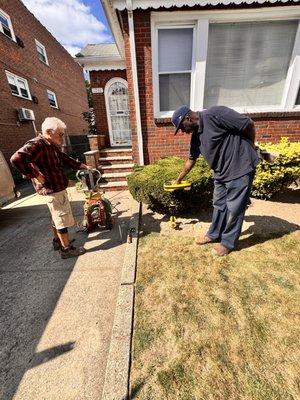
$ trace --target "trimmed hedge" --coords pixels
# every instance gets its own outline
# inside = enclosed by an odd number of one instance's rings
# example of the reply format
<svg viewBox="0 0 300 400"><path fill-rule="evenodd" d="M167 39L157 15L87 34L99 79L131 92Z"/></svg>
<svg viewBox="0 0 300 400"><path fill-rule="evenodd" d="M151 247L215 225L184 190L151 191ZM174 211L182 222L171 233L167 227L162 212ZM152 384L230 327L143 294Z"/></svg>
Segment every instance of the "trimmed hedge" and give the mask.
<svg viewBox="0 0 300 400"><path fill-rule="evenodd" d="M164 182L176 179L183 166L185 161L177 157L167 157L144 167L136 166L133 173L127 177L129 190L134 199L148 205L152 210L164 213L170 213L171 209L175 214L187 212L204 207L211 203L213 190L213 180L211 171L204 159L200 157L191 172L187 175L186 179L192 183L192 187L190 191L179 190L171 193L165 192L163 188ZM263 161L259 164L253 185L252 195L259 198L268 199L288 186L300 176L300 142L291 143L284 137L279 144L272 144L260 145L260 147L272 152L280 154L273 165Z"/></svg>
<svg viewBox="0 0 300 400"><path fill-rule="evenodd" d="M151 209L161 212L166 213L170 212L170 205L172 201L173 206L172 208L176 215L177 213L187 211L200 205L207 206L211 199L211 195L213 188L213 179L209 167L203 158L198 159L196 164L190 173L188 174L187 179L192 183L192 187L190 191L179 190L174 192L165 192L163 186L166 181L174 180L179 174L183 166L185 161L177 157L167 157L144 167L135 167L134 172L127 177L128 185L130 192L135 199L149 205Z"/></svg>
<svg viewBox="0 0 300 400"><path fill-rule="evenodd" d="M264 161L258 165L257 170L253 184L252 196L263 199L270 199L275 194L282 191L292 183L298 180L300 176L300 142L289 142L287 138L281 138L280 143L274 144L266 144L264 145L260 144L260 147L272 153L277 153L278 156L274 163L270 164Z"/></svg>

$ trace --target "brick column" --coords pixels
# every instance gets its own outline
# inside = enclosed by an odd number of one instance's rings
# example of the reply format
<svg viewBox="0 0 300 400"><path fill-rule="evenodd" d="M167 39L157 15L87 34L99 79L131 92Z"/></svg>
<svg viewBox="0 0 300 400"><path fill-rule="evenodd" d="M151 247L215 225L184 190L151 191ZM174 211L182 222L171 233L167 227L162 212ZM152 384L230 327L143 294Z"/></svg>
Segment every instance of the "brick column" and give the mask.
<svg viewBox="0 0 300 400"><path fill-rule="evenodd" d="M88 135L88 138L91 151L92 150L99 150L106 147L106 136L104 135Z"/></svg>
<svg viewBox="0 0 300 400"><path fill-rule="evenodd" d="M98 135L89 135L87 136L88 138L91 151L98 150L99 150L101 146L100 145L100 136Z"/></svg>
<svg viewBox="0 0 300 400"><path fill-rule="evenodd" d="M98 167L99 159L99 150L92 150L84 153L85 158L86 162L87 165L93 168L97 168Z"/></svg>

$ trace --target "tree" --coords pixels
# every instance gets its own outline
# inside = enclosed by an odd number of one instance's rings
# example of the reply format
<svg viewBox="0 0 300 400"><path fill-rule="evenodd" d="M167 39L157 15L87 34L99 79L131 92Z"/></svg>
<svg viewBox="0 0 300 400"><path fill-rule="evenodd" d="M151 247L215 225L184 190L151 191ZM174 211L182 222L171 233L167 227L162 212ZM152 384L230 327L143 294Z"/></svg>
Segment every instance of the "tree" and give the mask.
<svg viewBox="0 0 300 400"><path fill-rule="evenodd" d="M88 124L89 135L90 134L97 134L96 119L94 110L93 105L93 97L90 82L87 80L85 80L85 83L87 94L89 109L90 110L86 112L82 112L83 118Z"/></svg>

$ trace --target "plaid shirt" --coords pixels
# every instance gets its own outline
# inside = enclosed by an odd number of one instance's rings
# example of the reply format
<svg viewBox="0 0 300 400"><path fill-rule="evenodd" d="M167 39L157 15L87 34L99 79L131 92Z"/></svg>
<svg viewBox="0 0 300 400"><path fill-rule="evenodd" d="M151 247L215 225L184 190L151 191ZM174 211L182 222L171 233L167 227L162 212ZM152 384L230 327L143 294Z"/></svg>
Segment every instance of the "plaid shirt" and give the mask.
<svg viewBox="0 0 300 400"><path fill-rule="evenodd" d="M49 143L41 134L37 137L30 140L11 157L10 161L22 174L24 179L32 179L33 186L38 194L46 195L64 190L68 185L68 179L64 173L63 166L68 166L74 169L79 169L81 162L77 161L61 151L56 145ZM41 173L45 179L45 183L43 184L38 183L35 179Z"/></svg>

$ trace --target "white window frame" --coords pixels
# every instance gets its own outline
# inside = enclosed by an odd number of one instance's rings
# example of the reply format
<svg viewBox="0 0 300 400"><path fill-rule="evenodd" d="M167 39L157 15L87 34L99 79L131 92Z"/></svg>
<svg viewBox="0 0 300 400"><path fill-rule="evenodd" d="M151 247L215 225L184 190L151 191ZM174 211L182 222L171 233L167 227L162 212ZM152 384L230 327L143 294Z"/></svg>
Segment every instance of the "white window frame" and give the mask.
<svg viewBox="0 0 300 400"><path fill-rule="evenodd" d="M59 108L58 105L57 98L55 92L51 91L52 90L47 89L47 96L48 102L50 107L57 109ZM54 95L53 96L55 100L56 106L53 106L50 104L48 94Z"/></svg>
<svg viewBox="0 0 300 400"><path fill-rule="evenodd" d="M191 82L190 93L192 90L193 86L192 82L194 81L194 67L193 69L195 50L194 48L196 32L194 24L172 24L167 26L163 25L157 25L156 27L155 36L155 53L158 55L158 33L159 29L193 29L193 45L192 52L191 69L189 70L182 71L178 70L174 71L169 71L159 72L158 63L158 57L157 58L156 68L155 79L154 87L157 87L158 89L155 93L156 97L157 95L156 101L159 106L160 101L159 96L159 79L160 75L172 74L189 73L190 73L191 77ZM167 111L165 111L161 113L165 113Z"/></svg>
<svg viewBox="0 0 300 400"><path fill-rule="evenodd" d="M0 8L0 14L4 14L2 15L8 20L9 28L11 32L12 36L12 38L6 35L3 30L1 22L0 25L0 32L6 36L8 38L16 42L16 38L14 32L13 27L12 25L10 16L7 14Z"/></svg>
<svg viewBox="0 0 300 400"><path fill-rule="evenodd" d="M158 50L158 30L162 29L194 26L192 62L190 106L192 110L202 110L204 101L205 76L206 68L208 42L209 24L216 23L244 22L261 21L273 21L300 20L300 6L286 7L253 9L202 11L189 11L155 12L151 12L151 36L152 46L153 96L154 118L168 118L172 116L174 110L161 112L159 101ZM296 99L299 86L300 76L300 22L298 22L298 27L284 89L283 91L281 104L277 106L254 106L233 107L236 111L241 112L253 113L262 112L279 112L300 110L300 106L295 106Z"/></svg>
<svg viewBox="0 0 300 400"><path fill-rule="evenodd" d="M43 50L46 61L41 60L38 55L38 57L39 61L49 66L49 65L46 49L44 45L36 39L35 38L35 42L36 46L39 46ZM37 53L38 53L37 47L36 49Z"/></svg>
<svg viewBox="0 0 300 400"><path fill-rule="evenodd" d="M21 95L21 93L20 89L18 85L16 85L19 93L20 94L10 93L14 96L19 97L23 99L32 101L32 99L29 87L28 82L25 78L19 76L8 71L5 71L7 78L7 82L8 80L8 76L9 76L13 77L16 81L17 84L17 80L22 80L28 93L28 98ZM9 82L8 83L9 85Z"/></svg>

